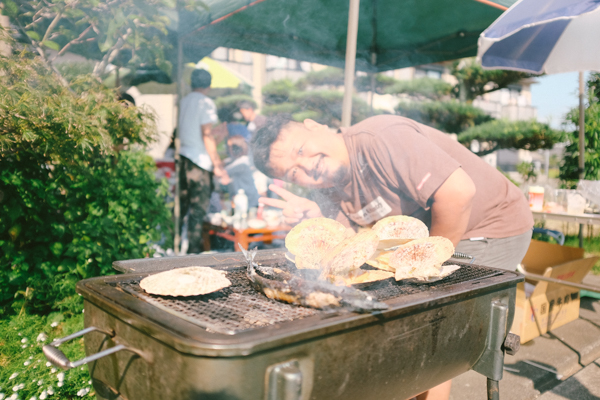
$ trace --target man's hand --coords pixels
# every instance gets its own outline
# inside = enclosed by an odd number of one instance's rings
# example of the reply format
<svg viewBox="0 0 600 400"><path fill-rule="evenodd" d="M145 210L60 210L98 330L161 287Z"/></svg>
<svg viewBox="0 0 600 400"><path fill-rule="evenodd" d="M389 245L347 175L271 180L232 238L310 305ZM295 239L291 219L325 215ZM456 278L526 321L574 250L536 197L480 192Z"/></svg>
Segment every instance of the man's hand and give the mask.
<svg viewBox="0 0 600 400"><path fill-rule="evenodd" d="M231 179L225 169L221 166L215 166L213 170L214 175L218 178L219 178L221 184L224 185L228 185L231 181Z"/></svg>
<svg viewBox="0 0 600 400"><path fill-rule="evenodd" d="M279 195L283 200L264 197L259 198L259 203L269 206L282 209L285 221L288 224L295 224L306 218L311 218L322 217L320 209L316 203L307 199L297 196L290 192L276 185L270 185L269 189Z"/></svg>

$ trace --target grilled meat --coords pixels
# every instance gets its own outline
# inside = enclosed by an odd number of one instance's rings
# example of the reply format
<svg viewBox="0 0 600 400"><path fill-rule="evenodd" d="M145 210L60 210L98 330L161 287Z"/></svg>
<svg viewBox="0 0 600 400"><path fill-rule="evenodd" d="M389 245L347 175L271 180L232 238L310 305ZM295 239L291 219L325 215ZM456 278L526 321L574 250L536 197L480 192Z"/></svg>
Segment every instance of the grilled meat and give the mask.
<svg viewBox="0 0 600 400"><path fill-rule="evenodd" d="M384 303L380 302L363 292L353 288L342 286L338 286L325 282L307 280L278 268L262 267L253 261L257 250L247 251L240 246L248 263L247 276L255 289L272 299L313 308L324 309L344 308L356 312L368 313L387 309L389 307Z"/></svg>

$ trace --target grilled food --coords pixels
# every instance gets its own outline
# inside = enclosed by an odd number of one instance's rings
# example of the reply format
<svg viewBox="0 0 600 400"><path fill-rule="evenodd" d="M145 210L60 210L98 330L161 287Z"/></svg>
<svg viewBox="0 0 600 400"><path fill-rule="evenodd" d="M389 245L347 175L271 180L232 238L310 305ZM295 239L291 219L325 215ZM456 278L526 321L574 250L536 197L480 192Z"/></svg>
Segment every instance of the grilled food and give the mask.
<svg viewBox="0 0 600 400"><path fill-rule="evenodd" d="M285 245L289 252L295 256L295 262L298 269L321 269L321 260L329 250L333 249L338 244L346 237L346 228L340 223L334 220L326 218L312 218L304 221L294 227L287 235L285 241Z"/></svg>
<svg viewBox="0 0 600 400"><path fill-rule="evenodd" d="M429 236L429 232L427 226L421 221L413 217L399 215L401 216L392 216L381 219L371 228L380 238L379 249L382 250L403 244L415 239L424 238Z"/></svg>
<svg viewBox="0 0 600 400"><path fill-rule="evenodd" d="M379 241L377 234L371 230L364 230L353 236L342 241L329 252L325 256L321 261L323 266L321 277L327 279L331 280L331 277L336 276L346 277L351 272L360 268L376 251Z"/></svg>
<svg viewBox="0 0 600 400"><path fill-rule="evenodd" d="M454 247L451 241L443 237L435 236L415 240L400 246L389 256L389 266L395 269L395 276L396 280L414 278L418 280L427 280L433 277L439 277L442 273L442 264L451 257L454 252Z"/></svg>
<svg viewBox="0 0 600 400"><path fill-rule="evenodd" d="M240 247L248 263L247 276L255 289L272 299L298 305L321 309L345 308L357 312L373 312L387 309L389 307L384 303L380 302L363 292L353 288L342 286L338 286L322 281L312 281L303 279L279 268L261 267L253 261L257 250L246 251L241 245Z"/></svg>
<svg viewBox="0 0 600 400"><path fill-rule="evenodd" d="M206 267L194 267L179 268L151 275L141 280L140 287L149 293L158 295L169 296L193 296L211 293L222 289L231 285L231 283L226 277L225 272Z"/></svg>

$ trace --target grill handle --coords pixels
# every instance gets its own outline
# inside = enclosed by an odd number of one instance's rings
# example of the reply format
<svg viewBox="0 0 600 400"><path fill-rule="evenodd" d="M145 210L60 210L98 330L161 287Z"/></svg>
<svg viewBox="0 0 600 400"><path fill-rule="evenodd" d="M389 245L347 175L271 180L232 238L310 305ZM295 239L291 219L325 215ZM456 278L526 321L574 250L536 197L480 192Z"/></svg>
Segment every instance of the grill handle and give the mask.
<svg viewBox="0 0 600 400"><path fill-rule="evenodd" d="M114 337L114 331L110 330L108 331L92 326L60 339L57 339L51 343L43 346L43 352L48 361L57 367L66 370L80 366L96 360L103 357L117 352L123 350L130 351L144 358L138 351L130 348L122 344L117 344L116 346L106 349L94 354L75 361L70 361L68 357L60 350L56 347L63 343L84 335L90 332L97 331L105 334L110 337Z"/></svg>

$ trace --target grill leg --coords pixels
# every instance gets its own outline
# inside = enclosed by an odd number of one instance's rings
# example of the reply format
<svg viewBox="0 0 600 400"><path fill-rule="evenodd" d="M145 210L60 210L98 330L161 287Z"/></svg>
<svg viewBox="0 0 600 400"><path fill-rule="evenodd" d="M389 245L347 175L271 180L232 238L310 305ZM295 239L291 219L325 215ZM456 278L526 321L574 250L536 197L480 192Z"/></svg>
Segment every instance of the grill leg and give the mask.
<svg viewBox="0 0 600 400"><path fill-rule="evenodd" d="M499 400L499 382L488 378L487 381L487 399L490 400Z"/></svg>

